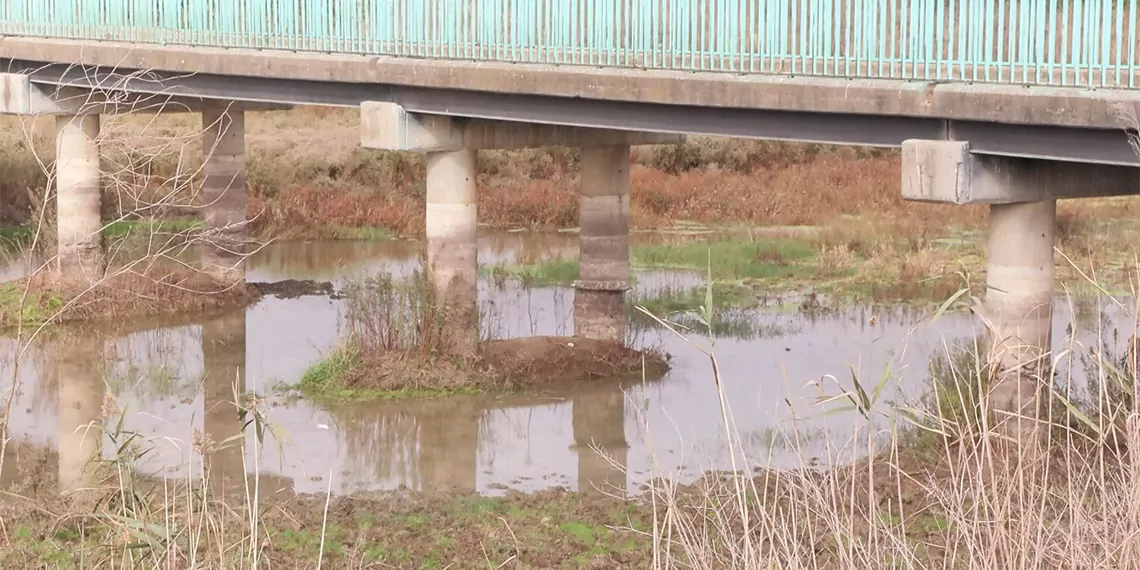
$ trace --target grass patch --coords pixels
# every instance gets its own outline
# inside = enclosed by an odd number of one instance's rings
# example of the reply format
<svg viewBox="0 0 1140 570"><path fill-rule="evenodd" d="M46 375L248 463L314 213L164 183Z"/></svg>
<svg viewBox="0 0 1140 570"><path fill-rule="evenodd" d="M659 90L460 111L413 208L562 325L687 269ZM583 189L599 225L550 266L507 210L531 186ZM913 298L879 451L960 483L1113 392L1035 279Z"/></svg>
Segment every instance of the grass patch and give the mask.
<svg viewBox="0 0 1140 570"><path fill-rule="evenodd" d="M322 228L319 233L328 239L352 241L384 241L396 239L396 234L385 227L369 226L354 227L338 225L330 225Z"/></svg>
<svg viewBox="0 0 1140 570"><path fill-rule="evenodd" d="M640 305L655 315L666 316L678 313L696 311L707 303L706 297L708 288L703 285L686 288L665 288L656 292L652 295L631 295L627 303L632 307ZM737 283L713 282L712 287L714 314L717 309L738 308L750 308L759 304L754 288Z"/></svg>
<svg viewBox="0 0 1140 570"><path fill-rule="evenodd" d="M720 239L713 241L687 241L671 244L639 244L631 249L631 262L634 267L653 269L681 269L696 270L709 273L714 280L763 280L786 277L804 277L812 275L815 271L812 263L817 251L806 240L766 238L754 241L747 240Z"/></svg>
<svg viewBox="0 0 1140 570"><path fill-rule="evenodd" d="M513 264L482 267L480 271L497 279L514 279L520 281L525 285L538 287L547 286L569 286L579 278L580 266L577 259L545 259L536 263L530 264Z"/></svg>

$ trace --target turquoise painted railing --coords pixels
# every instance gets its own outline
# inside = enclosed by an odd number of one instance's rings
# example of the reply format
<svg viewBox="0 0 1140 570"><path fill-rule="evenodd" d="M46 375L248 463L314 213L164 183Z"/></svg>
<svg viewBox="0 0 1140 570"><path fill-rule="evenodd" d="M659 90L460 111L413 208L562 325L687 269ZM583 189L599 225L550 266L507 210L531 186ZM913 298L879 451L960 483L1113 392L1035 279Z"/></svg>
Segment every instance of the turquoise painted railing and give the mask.
<svg viewBox="0 0 1140 570"><path fill-rule="evenodd" d="M0 34L112 41L384 55L390 56L746 73L1138 88L1137 0L4 0L0 10Z"/></svg>

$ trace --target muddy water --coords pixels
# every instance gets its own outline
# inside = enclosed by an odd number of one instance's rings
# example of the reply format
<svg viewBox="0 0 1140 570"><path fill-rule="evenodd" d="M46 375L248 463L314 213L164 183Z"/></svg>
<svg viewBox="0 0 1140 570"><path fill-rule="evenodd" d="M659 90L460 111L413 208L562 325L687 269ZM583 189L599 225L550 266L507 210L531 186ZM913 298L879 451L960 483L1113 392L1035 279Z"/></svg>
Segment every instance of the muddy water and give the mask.
<svg viewBox="0 0 1140 570"><path fill-rule="evenodd" d="M244 311L163 322L133 321L95 330L62 344L50 338L27 348L15 373L19 383L10 423L16 441L53 450L62 477L69 477L99 443L79 427L102 416L113 426L117 407L125 416L124 429L144 435L150 453L138 463L146 471L173 477L199 476L204 468L198 444L241 438L232 403L235 386L263 395L272 435L259 447L251 430L244 435L248 450L213 454L205 464L218 481L244 472L260 474L263 486L307 492L409 489L427 491L453 489L493 493L561 487L586 491L614 484L634 492L652 475L672 475L686 481L732 464L708 356L661 328L637 326L634 342L673 354L673 369L662 379L645 384L602 381L553 387L537 394L337 405L316 404L287 395L309 366L338 345L344 301L323 295L287 299L268 297ZM891 370L888 399L914 399L925 390L930 357L980 333L980 325L967 315L946 314L932 325L914 310L856 307L819 314L797 312L795 299L785 297L756 310L734 312L737 333L713 339L692 335L702 347L714 342L725 391L743 447L752 465L794 466L848 440L857 416L851 413L822 416L818 398L851 386L853 374L870 386ZM275 243L252 259L247 277L251 282L296 279L329 281L340 287L356 278L382 272L405 275L419 267L419 248L415 242ZM530 289L485 278L479 285L487 335L502 337L572 334L572 291L556 287ZM540 254L576 255L575 237L506 234L482 238L480 261L492 263ZM1122 311L1106 301L1073 309L1061 302L1053 327L1059 344L1073 325L1080 343L1091 346ZM681 272L641 272L636 287L642 291L699 284L699 277ZM12 377L17 345L3 340L3 378ZM794 427L802 437L797 450L778 434ZM103 455L109 458L117 447L111 433L103 434Z"/></svg>

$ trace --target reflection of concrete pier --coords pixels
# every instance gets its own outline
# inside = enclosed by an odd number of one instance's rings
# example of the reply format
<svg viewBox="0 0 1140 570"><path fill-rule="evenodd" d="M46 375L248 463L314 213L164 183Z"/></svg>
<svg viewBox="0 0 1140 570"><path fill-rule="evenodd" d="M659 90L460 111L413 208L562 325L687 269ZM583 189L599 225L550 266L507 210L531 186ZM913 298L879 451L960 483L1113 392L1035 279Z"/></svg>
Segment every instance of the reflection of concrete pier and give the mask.
<svg viewBox="0 0 1140 570"><path fill-rule="evenodd" d="M218 489L239 485L245 471L244 461L244 438L236 400L245 393L246 330L246 315L243 310L203 323L201 331L201 347L203 355L204 383L204 435L217 448L203 457L206 475L212 487Z"/></svg>
<svg viewBox="0 0 1140 570"><path fill-rule="evenodd" d="M477 458L479 439L479 423L482 411L472 399L460 399L453 402L439 401L437 405L424 406L416 415L419 426L419 452L418 459L421 490L425 492L472 492L476 490Z"/></svg>
<svg viewBox="0 0 1140 570"><path fill-rule="evenodd" d="M586 495L623 494L627 491L625 468L629 446L625 434L624 410L625 396L620 386L616 385L597 389L587 388L573 397L573 413L574 447L578 461L578 491Z"/></svg>
<svg viewBox="0 0 1140 570"><path fill-rule="evenodd" d="M59 487L62 492L76 491L93 483L90 461L99 457L103 435L103 400L105 392L105 384L103 376L103 346L101 338L88 335L66 335L66 346L60 346L56 351L55 365L58 382L58 416L59 460L58 465Z"/></svg>

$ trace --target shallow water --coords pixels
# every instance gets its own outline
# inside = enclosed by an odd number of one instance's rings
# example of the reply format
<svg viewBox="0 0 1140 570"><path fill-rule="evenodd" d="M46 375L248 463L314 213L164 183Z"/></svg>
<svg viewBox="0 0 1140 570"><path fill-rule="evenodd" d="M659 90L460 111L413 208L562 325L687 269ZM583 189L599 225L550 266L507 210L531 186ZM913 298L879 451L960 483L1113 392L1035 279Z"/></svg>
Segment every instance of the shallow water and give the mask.
<svg viewBox="0 0 1140 570"><path fill-rule="evenodd" d="M139 432L155 450L138 464L146 471L179 478L202 472L196 431L218 443L240 433L232 403L234 381L266 398L268 416L278 434L259 449L251 429L245 434L247 453L219 453L210 463L223 474L258 473L268 486L306 492L412 489L426 491L456 489L496 495L510 489L529 491L557 486L583 491L614 483L634 493L650 476L671 475L688 482L707 471L732 467L709 359L703 352L661 328L637 327L636 344L659 347L673 356L673 369L662 379L644 384L600 381L553 387L539 394L396 401L369 404L323 405L291 397L282 389L298 381L307 368L338 345L344 300L311 296L289 299L267 297L247 310L169 323L138 321L105 327L65 346L46 340L30 347L20 360L17 392L9 423L15 440L56 450L61 473L82 463L93 443L76 429L102 414L115 421L106 408L108 393L125 414L124 429ZM851 387L853 374L869 389L890 369L892 381L885 395L896 400L913 400L925 391L929 360L953 343L974 338L982 328L969 314L946 314L933 324L913 309L856 307L810 315L788 309L788 298L755 310L733 312L740 334L714 339L722 381L740 439L752 466L793 467L849 441L857 414L822 415L817 399ZM414 242L312 242L270 245L250 260L249 282L306 279L333 282L338 288L357 278L381 272L407 274L419 267L419 245ZM500 337L572 334L572 290L555 287L530 289L484 278L480 283L480 301L490 312L484 334ZM481 238L480 261L489 264L547 252L576 255L575 236L499 234ZM1060 346L1075 322L1077 348L1094 345L1106 322L1123 321L1123 310L1109 302L1082 305L1077 312L1060 301L1054 321L1054 336ZM636 287L642 291L701 283L694 273L656 271L639 273ZM6 338L0 378L12 377L17 345ZM778 435L794 426L802 436L798 450ZM103 456L116 449L110 433L104 435ZM696 343L706 347L711 339L692 334ZM4 478L20 477L7 468Z"/></svg>

